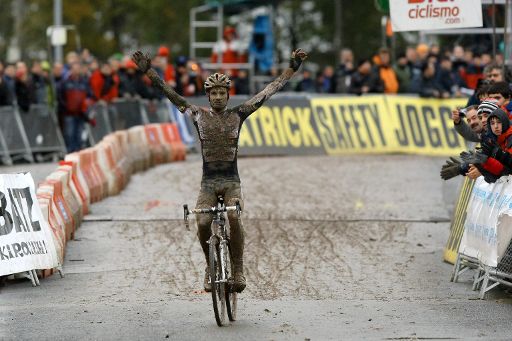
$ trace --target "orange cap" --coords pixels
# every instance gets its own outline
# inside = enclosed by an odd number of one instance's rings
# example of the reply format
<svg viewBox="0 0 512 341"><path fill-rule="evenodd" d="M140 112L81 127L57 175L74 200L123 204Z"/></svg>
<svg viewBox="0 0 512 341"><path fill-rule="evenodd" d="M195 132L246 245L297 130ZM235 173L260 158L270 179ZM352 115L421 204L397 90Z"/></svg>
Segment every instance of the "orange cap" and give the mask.
<svg viewBox="0 0 512 341"><path fill-rule="evenodd" d="M165 46L160 46L158 50L158 51L157 55L160 56L165 56L165 57L169 56L169 49Z"/></svg>
<svg viewBox="0 0 512 341"><path fill-rule="evenodd" d="M129 59L127 59L125 63L125 68L128 69L132 68L133 69L137 69L137 66L133 60Z"/></svg>

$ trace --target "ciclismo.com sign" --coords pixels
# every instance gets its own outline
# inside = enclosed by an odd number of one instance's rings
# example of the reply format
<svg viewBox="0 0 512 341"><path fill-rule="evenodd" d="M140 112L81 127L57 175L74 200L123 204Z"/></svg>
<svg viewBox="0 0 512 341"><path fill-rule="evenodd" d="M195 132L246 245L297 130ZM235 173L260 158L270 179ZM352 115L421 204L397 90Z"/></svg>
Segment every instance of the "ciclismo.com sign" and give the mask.
<svg viewBox="0 0 512 341"><path fill-rule="evenodd" d="M482 26L482 7L481 0L390 0L390 12L393 31L410 31L458 28L473 27L478 27Z"/></svg>

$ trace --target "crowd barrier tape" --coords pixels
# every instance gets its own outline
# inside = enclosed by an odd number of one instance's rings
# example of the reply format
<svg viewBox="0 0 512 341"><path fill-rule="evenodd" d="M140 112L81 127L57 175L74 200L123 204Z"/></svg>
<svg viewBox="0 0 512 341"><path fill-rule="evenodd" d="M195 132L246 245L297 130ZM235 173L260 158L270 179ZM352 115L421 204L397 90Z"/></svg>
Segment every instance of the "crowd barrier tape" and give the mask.
<svg viewBox="0 0 512 341"><path fill-rule="evenodd" d="M16 174L0 175L0 199L2 223L0 227L0 276L23 272L31 272L36 269L50 269L60 265L52 232L42 212L36 195L34 182L30 173Z"/></svg>
<svg viewBox="0 0 512 341"><path fill-rule="evenodd" d="M94 146L65 156L58 166L37 188L37 195L30 196L25 193L9 194L11 199L2 204L1 215L11 214L16 217L16 230L30 231L30 222L39 221L46 223L46 237L51 241L45 244L45 253L50 254L53 249L53 257L51 261L41 262L31 265L30 269L38 269L41 277L46 277L53 274L53 269L63 264L67 241L73 239L75 232L81 224L85 214L90 213L91 203L99 201L108 196L116 195L127 185L132 173L143 170L160 163L185 160L186 148L180 135L177 124L168 122L137 126L107 134ZM30 198L37 203L34 205L40 213L35 221L31 209ZM0 227L0 243L5 242L3 236L12 230L7 231L7 224ZM6 272L0 266L0 276L22 271L10 270ZM5 251L0 244L0 261L3 261ZM2 188L4 178L0 175L0 192ZM27 214L33 218L21 217L20 214ZM153 112L150 117L155 117L160 114ZM27 204L22 204L20 200L27 200ZM16 248L13 252L20 252Z"/></svg>
<svg viewBox="0 0 512 341"><path fill-rule="evenodd" d="M467 99L427 99L409 96L389 95L347 96L317 96L278 94L269 100L246 120L241 130L239 139L240 155L290 155L313 154L334 155L358 153L405 153L435 156L446 156L457 155L465 146L464 139L455 132L451 118L452 109L465 104ZM234 96L230 101L230 107L243 103L248 97ZM192 103L205 107L209 105L206 97L190 99ZM185 123L177 121L179 125Z"/></svg>

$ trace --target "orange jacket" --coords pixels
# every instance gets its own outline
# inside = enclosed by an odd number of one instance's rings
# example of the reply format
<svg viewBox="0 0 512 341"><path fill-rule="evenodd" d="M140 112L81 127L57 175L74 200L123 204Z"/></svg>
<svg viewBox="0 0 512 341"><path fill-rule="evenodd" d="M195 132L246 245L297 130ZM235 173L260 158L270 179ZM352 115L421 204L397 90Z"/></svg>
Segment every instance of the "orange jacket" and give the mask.
<svg viewBox="0 0 512 341"><path fill-rule="evenodd" d="M379 74L384 84L384 93L392 94L396 94L398 91L399 87L399 83L397 79L396 74L392 67L388 66L381 66L383 65L379 66Z"/></svg>

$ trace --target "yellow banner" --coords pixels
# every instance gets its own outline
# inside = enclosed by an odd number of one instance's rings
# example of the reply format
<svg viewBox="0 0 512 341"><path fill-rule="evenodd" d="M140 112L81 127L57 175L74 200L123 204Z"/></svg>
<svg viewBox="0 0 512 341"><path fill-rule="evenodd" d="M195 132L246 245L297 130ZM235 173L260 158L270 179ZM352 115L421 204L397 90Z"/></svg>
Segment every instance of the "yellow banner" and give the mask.
<svg viewBox="0 0 512 341"><path fill-rule="evenodd" d="M464 106L466 99L450 99L446 100L432 99L425 99L414 97L377 95L360 97L320 97L311 99L311 106L315 123L319 137L327 154L368 153L399 152L438 156L444 156L455 155L465 148L465 143L462 137L455 132L451 118L451 110L457 106Z"/></svg>

